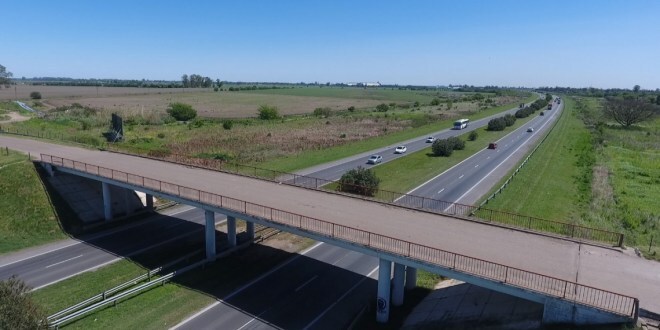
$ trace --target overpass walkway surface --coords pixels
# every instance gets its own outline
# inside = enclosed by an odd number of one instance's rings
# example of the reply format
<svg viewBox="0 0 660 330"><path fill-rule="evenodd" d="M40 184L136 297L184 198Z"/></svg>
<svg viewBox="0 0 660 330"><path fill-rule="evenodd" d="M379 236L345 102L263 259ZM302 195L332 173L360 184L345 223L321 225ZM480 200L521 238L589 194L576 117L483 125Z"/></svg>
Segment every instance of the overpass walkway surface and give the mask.
<svg viewBox="0 0 660 330"><path fill-rule="evenodd" d="M208 205L214 205L296 228L346 241L373 249L440 266L518 287L629 316L634 306L633 297L638 298L641 309L660 313L660 263L626 255L617 250L583 244L515 230L466 221L453 217L430 213L262 180L125 155L58 145L35 141L0 136L0 145L35 155L41 154L44 162L180 197Z"/></svg>

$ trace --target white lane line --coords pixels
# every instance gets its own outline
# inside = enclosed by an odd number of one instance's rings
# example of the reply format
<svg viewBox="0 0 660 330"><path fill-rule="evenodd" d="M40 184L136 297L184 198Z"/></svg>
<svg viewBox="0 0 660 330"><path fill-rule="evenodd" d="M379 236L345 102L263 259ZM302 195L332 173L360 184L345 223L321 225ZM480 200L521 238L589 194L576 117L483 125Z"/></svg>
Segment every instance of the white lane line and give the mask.
<svg viewBox="0 0 660 330"><path fill-rule="evenodd" d="M442 188L442 189L438 191L438 195L439 194L445 190L445 188Z"/></svg>
<svg viewBox="0 0 660 330"><path fill-rule="evenodd" d="M305 327L304 326L303 330L307 330L308 329L326 314L333 308L357 287L362 283L368 278L369 278L377 271L379 267L378 266L373 269L373 270L354 285L340 297L322 312L313 320Z"/></svg>
<svg viewBox="0 0 660 330"><path fill-rule="evenodd" d="M110 230L108 232L95 235L91 237L81 238L80 240L76 239L70 244L40 253L32 255L28 257L7 263L0 266L0 268L37 257L63 249L72 246L83 243L86 243L86 241L93 240L110 235L142 225L146 225L149 221L156 221L159 219L152 219L144 222L130 225L116 229ZM192 210L195 207L190 207L170 214L165 213L161 213L153 215L154 217L163 216L172 216Z"/></svg>
<svg viewBox="0 0 660 330"><path fill-rule="evenodd" d="M172 330L177 329L187 323L220 304L246 289L249 287L262 280L266 277L282 268L295 260L300 257L310 252L323 244L323 242L320 242L286 261L282 263L276 267L265 273L243 286L234 291L228 295L223 298L225 299L219 299L205 308L196 313L170 328L168 329Z"/></svg>
<svg viewBox="0 0 660 330"><path fill-rule="evenodd" d="M464 174L461 175L461 177L460 175L458 179L460 179L464 177Z"/></svg>
<svg viewBox="0 0 660 330"><path fill-rule="evenodd" d="M315 275L307 281L302 284L295 289L294 292L298 292L299 291L305 286L317 278L318 278L318 275Z"/></svg>
<svg viewBox="0 0 660 330"><path fill-rule="evenodd" d="M475 168L478 168L479 166L479 164L475 165Z"/></svg>
<svg viewBox="0 0 660 330"><path fill-rule="evenodd" d="M490 156L488 156L487 159L490 159Z"/></svg>
<svg viewBox="0 0 660 330"><path fill-rule="evenodd" d="M75 257L70 258L56 263L46 266L44 267L47 269L54 266L70 261L79 258L83 256L82 254Z"/></svg>

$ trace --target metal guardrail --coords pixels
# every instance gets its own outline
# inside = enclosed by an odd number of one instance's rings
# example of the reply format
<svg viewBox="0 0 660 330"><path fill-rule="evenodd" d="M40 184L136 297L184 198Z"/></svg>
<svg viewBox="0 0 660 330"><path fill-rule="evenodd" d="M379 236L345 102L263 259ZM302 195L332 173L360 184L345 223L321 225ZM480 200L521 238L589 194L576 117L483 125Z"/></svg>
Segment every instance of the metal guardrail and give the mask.
<svg viewBox="0 0 660 330"><path fill-rule="evenodd" d="M496 263L451 252L359 229L305 216L282 210L163 181L95 165L50 155L41 154L41 162L72 169L140 187L148 188L153 191L244 214L262 219L269 222L361 246L459 272L521 288L541 294L558 298L631 318L637 315L639 304L638 299L628 296Z"/></svg>
<svg viewBox="0 0 660 330"><path fill-rule="evenodd" d="M491 209L469 205L446 201L404 193L376 189L372 197L366 197L349 194L346 196L371 199L378 201L440 214L467 216L474 220L504 225L541 233L550 233L569 238L617 247L623 246L624 234L560 221L550 220ZM107 150L117 153L175 163L229 173L258 178L295 186L313 189L320 189L325 186L336 182L330 180L261 168L247 165L223 162L218 160L195 158L174 154L162 157L154 157L129 153L106 145ZM0 132L45 138L52 138L48 133L32 134L27 130L11 132L0 126ZM355 184L356 188L364 188Z"/></svg>

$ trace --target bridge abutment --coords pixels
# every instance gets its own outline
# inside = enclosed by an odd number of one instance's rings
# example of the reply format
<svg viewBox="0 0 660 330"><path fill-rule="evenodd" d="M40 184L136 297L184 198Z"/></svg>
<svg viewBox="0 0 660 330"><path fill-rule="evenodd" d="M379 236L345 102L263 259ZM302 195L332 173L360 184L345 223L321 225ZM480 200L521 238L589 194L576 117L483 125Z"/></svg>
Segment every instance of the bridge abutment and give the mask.
<svg viewBox="0 0 660 330"><path fill-rule="evenodd" d="M236 236L236 218L232 216L227 216L227 231L228 241L229 247L235 247L237 243Z"/></svg>
<svg viewBox="0 0 660 330"><path fill-rule="evenodd" d="M146 207L148 211L153 211L154 209L154 199L153 195L149 194L146 194L146 198L145 196L146 202Z"/></svg>
<svg viewBox="0 0 660 330"><path fill-rule="evenodd" d="M131 197L133 197L134 192L132 189L124 188L124 204L125 212L126 216L133 214L134 210L131 206Z"/></svg>
<svg viewBox="0 0 660 330"><path fill-rule="evenodd" d="M542 324L546 324L588 325L607 324L630 323L630 318L623 316L618 316L612 313L582 305L577 304L569 301L551 298L547 298L544 305Z"/></svg>
<svg viewBox="0 0 660 330"><path fill-rule="evenodd" d="M378 290L377 296L376 315L377 322L382 323L388 322L389 316L390 290L391 280L392 262L381 258L379 260Z"/></svg>
<svg viewBox="0 0 660 330"><path fill-rule="evenodd" d="M207 260L211 260L215 257L216 253L215 230L215 214L213 211L205 210L205 234L206 252L206 256Z"/></svg>

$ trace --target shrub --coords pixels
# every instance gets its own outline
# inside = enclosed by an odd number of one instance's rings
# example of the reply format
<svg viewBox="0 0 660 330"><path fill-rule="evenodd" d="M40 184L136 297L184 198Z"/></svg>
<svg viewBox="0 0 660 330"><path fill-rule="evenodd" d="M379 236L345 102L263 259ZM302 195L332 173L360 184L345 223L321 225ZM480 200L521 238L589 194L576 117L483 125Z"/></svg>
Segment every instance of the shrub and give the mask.
<svg viewBox="0 0 660 330"><path fill-rule="evenodd" d="M162 133L158 133L157 136L157 137L161 139L165 138L165 134L161 132Z"/></svg>
<svg viewBox="0 0 660 330"><path fill-rule="evenodd" d="M36 91L32 91L34 92L31 92L29 96L30 96L31 99L41 99L42 97L41 93Z"/></svg>
<svg viewBox="0 0 660 330"><path fill-rule="evenodd" d="M225 130L231 130L233 126L233 121L229 120L224 120L226 121L223 121L222 125Z"/></svg>
<svg viewBox="0 0 660 330"><path fill-rule="evenodd" d="M191 105L175 102L170 104L167 110L168 114L178 121L187 121L192 119L197 116L197 111L193 109Z"/></svg>
<svg viewBox="0 0 660 330"><path fill-rule="evenodd" d="M514 125L516 120L516 117L510 114L506 114L503 118L507 127Z"/></svg>
<svg viewBox="0 0 660 330"><path fill-rule="evenodd" d="M490 131L503 131L506 127L506 121L503 117L500 117L492 119L488 122L488 128L486 128Z"/></svg>
<svg viewBox="0 0 660 330"><path fill-rule="evenodd" d="M367 196L374 196L378 189L381 180L376 176L374 171L370 169L366 169L360 166L355 169L352 169L342 175L338 183L337 190L339 191L357 194Z"/></svg>
<svg viewBox="0 0 660 330"><path fill-rule="evenodd" d="M326 118L330 116L332 111L331 112L331 108L327 107L318 107L313 111L313 115L318 117L322 117Z"/></svg>
<svg viewBox="0 0 660 330"><path fill-rule="evenodd" d="M273 106L265 105L261 105L258 109L258 117L263 120L272 120L280 118L279 114L279 110L277 107Z"/></svg>
<svg viewBox="0 0 660 330"><path fill-rule="evenodd" d="M438 98L434 98L430 103L430 105L434 106L438 106L440 104L440 100Z"/></svg>
<svg viewBox="0 0 660 330"><path fill-rule="evenodd" d="M379 112L385 112L389 110L389 106L387 104L383 103L376 106L376 110Z"/></svg>
<svg viewBox="0 0 660 330"><path fill-rule="evenodd" d="M453 150L461 150L465 149L465 141L464 141L458 137L451 137L447 139L449 144L451 145Z"/></svg>
<svg viewBox="0 0 660 330"><path fill-rule="evenodd" d="M468 134L468 139L469 141L473 141L477 140L478 136L478 135L477 131L471 131L469 135Z"/></svg>
<svg viewBox="0 0 660 330"><path fill-rule="evenodd" d="M432 151L434 155L447 157L451 155L452 154L454 149L453 144L452 142L446 139L441 139L443 140L436 140L432 145Z"/></svg>
<svg viewBox="0 0 660 330"><path fill-rule="evenodd" d="M415 101L413 105L413 107L419 107L420 106L420 102L419 101Z"/></svg>
<svg viewBox="0 0 660 330"><path fill-rule="evenodd" d="M32 299L30 293L30 288L22 281L13 276L8 279L0 281L0 328L5 329L48 329L46 316L38 305Z"/></svg>
<svg viewBox="0 0 660 330"><path fill-rule="evenodd" d="M354 106L350 106L349 108L348 106L348 111L350 112L354 112L356 108Z"/></svg>
<svg viewBox="0 0 660 330"><path fill-rule="evenodd" d="M213 88L214 92L218 92L219 88L217 87L215 87Z"/></svg>

